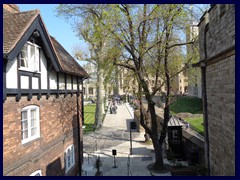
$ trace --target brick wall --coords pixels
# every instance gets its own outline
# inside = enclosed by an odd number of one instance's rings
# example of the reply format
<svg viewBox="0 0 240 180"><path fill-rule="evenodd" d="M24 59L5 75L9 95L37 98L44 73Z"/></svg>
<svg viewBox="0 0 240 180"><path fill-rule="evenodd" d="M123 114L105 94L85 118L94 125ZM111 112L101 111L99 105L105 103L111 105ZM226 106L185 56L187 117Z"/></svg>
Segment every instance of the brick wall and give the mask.
<svg viewBox="0 0 240 180"><path fill-rule="evenodd" d="M208 111L209 133L210 164L211 175L235 175L235 55L230 57L212 65L207 68L206 77L207 75L207 97Z"/></svg>
<svg viewBox="0 0 240 180"><path fill-rule="evenodd" d="M65 175L64 162L64 152L69 145L74 144L75 148L75 168L69 172L69 175L76 175L77 173L78 156L77 152L77 109L76 111L77 103L77 98L75 95L71 96L55 98L55 96L52 96L47 100L44 95L39 101L34 95L32 100L28 101L26 97L22 97L20 101L16 102L14 97L7 97L7 99L3 105L3 157L4 175L28 175L37 170L42 170L42 175ZM29 142L25 144L21 144L21 109L28 105L35 105L39 106L40 116L40 138ZM79 99L81 99L80 95Z"/></svg>
<svg viewBox="0 0 240 180"><path fill-rule="evenodd" d="M235 175L235 51L230 49L231 47L235 48L235 5L225 5L225 13L221 13L221 4L213 5L208 12L201 18L201 22L199 24L199 36L200 60L206 60L206 84L207 106L208 123L209 143L209 153L210 175ZM206 47L207 59L205 59L204 44L204 34L206 34ZM208 22L208 30L204 32Z"/></svg>

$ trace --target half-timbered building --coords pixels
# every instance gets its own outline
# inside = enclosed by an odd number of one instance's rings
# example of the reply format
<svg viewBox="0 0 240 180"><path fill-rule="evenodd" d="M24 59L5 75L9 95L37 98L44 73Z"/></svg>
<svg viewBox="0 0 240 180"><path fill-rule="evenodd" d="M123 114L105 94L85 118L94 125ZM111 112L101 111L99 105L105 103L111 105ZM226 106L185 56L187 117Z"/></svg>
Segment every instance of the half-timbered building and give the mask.
<svg viewBox="0 0 240 180"><path fill-rule="evenodd" d="M90 77L85 71L64 48L57 40L49 35L39 11L37 10L20 12L16 5L8 4L4 4L3 7L3 90L3 175L19 175L25 176L32 175L36 176L45 175L49 176L54 175L77 175L81 172L82 154L82 122L83 118L82 105L82 84L84 79Z"/></svg>

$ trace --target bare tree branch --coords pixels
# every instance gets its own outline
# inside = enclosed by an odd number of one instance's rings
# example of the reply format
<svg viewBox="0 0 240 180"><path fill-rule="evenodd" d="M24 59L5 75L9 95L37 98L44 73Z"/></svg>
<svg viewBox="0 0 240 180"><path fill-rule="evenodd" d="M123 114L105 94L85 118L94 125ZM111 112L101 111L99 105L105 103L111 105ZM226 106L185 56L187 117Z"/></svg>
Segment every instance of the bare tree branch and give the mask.
<svg viewBox="0 0 240 180"><path fill-rule="evenodd" d="M191 42L180 43L174 44L168 47L168 49L170 49L174 47L186 45L191 44L192 44L196 41L189 41Z"/></svg>
<svg viewBox="0 0 240 180"><path fill-rule="evenodd" d="M113 63L114 65L123 67L131 70L135 72L136 70L137 69L133 66L125 63L122 63L114 61Z"/></svg>

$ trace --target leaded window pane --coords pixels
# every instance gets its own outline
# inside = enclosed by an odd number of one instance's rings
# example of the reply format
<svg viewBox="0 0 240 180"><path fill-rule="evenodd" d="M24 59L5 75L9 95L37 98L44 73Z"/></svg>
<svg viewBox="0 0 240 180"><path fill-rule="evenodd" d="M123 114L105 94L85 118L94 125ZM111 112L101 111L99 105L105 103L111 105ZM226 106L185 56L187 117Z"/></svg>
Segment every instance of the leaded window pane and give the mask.
<svg viewBox="0 0 240 180"><path fill-rule="evenodd" d="M24 121L22 121L22 130L27 130L28 128L28 121L26 120Z"/></svg>
<svg viewBox="0 0 240 180"><path fill-rule="evenodd" d="M70 167L71 157L71 153L70 149L68 149L67 154L68 167Z"/></svg>
<svg viewBox="0 0 240 180"><path fill-rule="evenodd" d="M20 61L20 63L21 67L25 67L28 68L28 49L27 51L28 46L26 44L21 51L20 56L21 63Z"/></svg>
<svg viewBox="0 0 240 180"><path fill-rule="evenodd" d="M32 128L37 126L37 122L36 119L31 119L31 126Z"/></svg>
<svg viewBox="0 0 240 180"><path fill-rule="evenodd" d="M22 113L22 120L26 120L27 118L27 111L22 111L21 115Z"/></svg>
<svg viewBox="0 0 240 180"><path fill-rule="evenodd" d="M32 110L30 111L31 117L31 127L36 127L37 125L36 114L36 110Z"/></svg>
<svg viewBox="0 0 240 180"><path fill-rule="evenodd" d="M37 128L35 127L36 128L31 128L31 136L35 136L37 133Z"/></svg>
<svg viewBox="0 0 240 180"><path fill-rule="evenodd" d="M24 139L28 138L28 132L29 131L25 130L23 131L22 132L22 139Z"/></svg>
<svg viewBox="0 0 240 180"><path fill-rule="evenodd" d="M34 109L35 110L31 110L31 119L36 119L36 110Z"/></svg>
<svg viewBox="0 0 240 180"><path fill-rule="evenodd" d="M23 108L21 115L22 119L21 122L22 140L24 140L23 143L25 143L34 139L38 137L36 136L39 135L39 120L38 108L37 106L31 106Z"/></svg>

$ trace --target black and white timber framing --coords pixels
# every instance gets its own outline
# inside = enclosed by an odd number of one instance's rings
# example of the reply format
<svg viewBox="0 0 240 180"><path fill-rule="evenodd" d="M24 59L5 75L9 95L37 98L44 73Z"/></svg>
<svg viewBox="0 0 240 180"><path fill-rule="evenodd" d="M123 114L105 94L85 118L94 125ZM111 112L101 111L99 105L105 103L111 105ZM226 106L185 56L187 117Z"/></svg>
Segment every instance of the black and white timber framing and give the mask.
<svg viewBox="0 0 240 180"><path fill-rule="evenodd" d="M48 34L39 15L36 18L23 35L20 39L16 45L14 49L7 54L4 54L3 61L3 101L4 103L8 96L12 96L16 97L16 101L20 100L22 96L27 96L28 100L31 100L33 96L37 96L38 100L45 94L47 99L52 95L56 95L58 97L63 94L65 98L68 94L79 94L83 92L79 87L84 79L84 77L75 75L62 71L56 54ZM23 70L20 67L20 57L19 55L23 47L28 41L33 41L40 46L39 59L39 72L35 72ZM9 67L8 63L16 63L16 76L10 78L8 74ZM16 88L8 87L8 82L6 81L10 81L13 80L16 82ZM40 59L40 53L45 59L46 69L42 68L42 59ZM33 77L38 82L37 87L33 88ZM37 31L39 32L40 36L36 38L33 33ZM56 88L52 88L51 84L54 80L56 84ZM22 86L25 82L28 86L28 88L23 88ZM56 78L57 79L53 80L52 74L56 73ZM60 81L60 74L64 78L63 82ZM43 80L42 74L46 73L46 78ZM22 76L26 79L23 83L23 81ZM60 83L63 83L65 84L60 87ZM43 83L44 83L45 88L42 87ZM25 81L28 79L28 82Z"/></svg>

